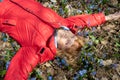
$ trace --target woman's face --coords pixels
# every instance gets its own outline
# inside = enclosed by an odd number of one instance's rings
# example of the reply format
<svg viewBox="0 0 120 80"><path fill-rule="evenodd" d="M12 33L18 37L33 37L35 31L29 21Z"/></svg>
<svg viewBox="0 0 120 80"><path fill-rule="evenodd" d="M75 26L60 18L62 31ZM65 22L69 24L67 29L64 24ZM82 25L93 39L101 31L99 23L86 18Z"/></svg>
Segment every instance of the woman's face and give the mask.
<svg viewBox="0 0 120 80"><path fill-rule="evenodd" d="M57 38L58 49L65 50L69 50L67 49L74 50L78 50L76 49L81 48L82 45L81 44L79 41L80 39L74 35L71 31L68 31L60 29L59 31L58 29L57 35L58 33Z"/></svg>

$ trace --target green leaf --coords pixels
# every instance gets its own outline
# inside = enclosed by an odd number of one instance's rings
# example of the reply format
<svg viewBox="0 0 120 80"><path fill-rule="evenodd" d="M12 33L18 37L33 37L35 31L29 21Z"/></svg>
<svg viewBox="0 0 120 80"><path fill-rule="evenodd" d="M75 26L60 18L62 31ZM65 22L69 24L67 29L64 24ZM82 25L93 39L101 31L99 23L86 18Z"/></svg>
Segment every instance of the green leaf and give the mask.
<svg viewBox="0 0 120 80"><path fill-rule="evenodd" d="M116 42L115 46L118 47L120 47L120 44Z"/></svg>
<svg viewBox="0 0 120 80"><path fill-rule="evenodd" d="M102 3L105 4L109 2L109 0L103 0Z"/></svg>
<svg viewBox="0 0 120 80"><path fill-rule="evenodd" d="M5 75L6 71L7 70L1 70L0 72L0 76L4 77L3 76Z"/></svg>
<svg viewBox="0 0 120 80"><path fill-rule="evenodd" d="M96 39L93 35L90 35L90 37L92 40L93 41L97 40Z"/></svg>
<svg viewBox="0 0 120 80"><path fill-rule="evenodd" d="M98 44L99 42L99 40L95 40L95 43Z"/></svg>
<svg viewBox="0 0 120 80"><path fill-rule="evenodd" d="M113 57L118 58L120 58L120 54L118 53L114 54L113 53Z"/></svg>

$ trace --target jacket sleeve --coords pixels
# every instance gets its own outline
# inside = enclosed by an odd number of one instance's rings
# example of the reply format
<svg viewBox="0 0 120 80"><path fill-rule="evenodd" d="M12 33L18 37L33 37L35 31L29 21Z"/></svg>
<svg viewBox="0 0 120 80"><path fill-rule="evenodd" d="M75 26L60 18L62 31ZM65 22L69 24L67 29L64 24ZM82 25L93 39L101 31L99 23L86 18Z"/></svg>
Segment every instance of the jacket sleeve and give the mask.
<svg viewBox="0 0 120 80"><path fill-rule="evenodd" d="M0 16L0 33L2 29L2 20Z"/></svg>
<svg viewBox="0 0 120 80"><path fill-rule="evenodd" d="M72 30L72 32L76 32L78 28L82 27L83 29L85 26L92 27L90 26L95 26L103 23L104 21L105 23L105 15L103 13L89 14L84 14L75 16L67 17L69 18L64 18L58 15L56 12L49 8L42 6L41 8L40 6L40 11L38 11L39 15L40 15L39 18L48 24L54 27L55 28L60 28L62 26L66 26ZM77 28L74 28L74 26L77 26Z"/></svg>
<svg viewBox="0 0 120 80"><path fill-rule="evenodd" d="M73 16L66 18L64 18L58 15L56 12L49 8L44 7L42 8L41 9L40 15L41 14L40 18L45 21L49 23L50 23L50 25L54 26L56 28L60 28L62 26L68 26L66 27L70 28L70 30L74 33L76 33L78 29L83 28L87 26L88 27L96 26L101 24L105 22L105 15L103 13L89 14L85 14Z"/></svg>
<svg viewBox="0 0 120 80"><path fill-rule="evenodd" d="M39 58L38 55L37 55L35 50L31 47L21 47L14 57L12 59L9 66L6 74L4 80L27 80L28 76L32 70L37 64L39 62Z"/></svg>
<svg viewBox="0 0 120 80"><path fill-rule="evenodd" d="M99 25L105 22L105 15L102 13L98 13L94 14L84 14L70 17L66 18L67 22L68 20L69 26L68 27L75 33L78 29L86 27L90 27Z"/></svg>

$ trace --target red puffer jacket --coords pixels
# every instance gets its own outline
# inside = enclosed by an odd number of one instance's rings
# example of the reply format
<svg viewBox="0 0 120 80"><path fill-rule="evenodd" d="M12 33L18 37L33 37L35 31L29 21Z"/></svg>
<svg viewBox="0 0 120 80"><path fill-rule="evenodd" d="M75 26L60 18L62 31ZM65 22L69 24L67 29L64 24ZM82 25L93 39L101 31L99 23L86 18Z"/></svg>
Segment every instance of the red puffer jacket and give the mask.
<svg viewBox="0 0 120 80"><path fill-rule="evenodd" d="M87 14L74 16L67 18L63 18L56 13L52 10L43 6L39 3L34 1L35 0L3 0L3 2L0 2L0 31L8 34L14 39L21 45L21 47L14 57L12 59L10 63L9 67L5 76L4 80L26 80L28 77L28 75L37 64L40 63L46 62L46 61L54 59L54 57L56 53L56 48L54 42L54 32L56 28L60 28L62 26L67 26L74 34L80 27L78 26L82 26L82 28L85 26L95 26L103 23L104 21L105 23L105 18L104 14L101 13L88 15ZM74 27L77 26L79 27Z"/></svg>

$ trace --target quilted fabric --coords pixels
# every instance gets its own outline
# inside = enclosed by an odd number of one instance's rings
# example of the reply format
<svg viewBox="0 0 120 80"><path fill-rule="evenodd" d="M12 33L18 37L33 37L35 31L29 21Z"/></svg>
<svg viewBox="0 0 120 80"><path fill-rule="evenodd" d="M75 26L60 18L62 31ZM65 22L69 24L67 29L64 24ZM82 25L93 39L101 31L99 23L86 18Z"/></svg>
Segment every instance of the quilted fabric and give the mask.
<svg viewBox="0 0 120 80"><path fill-rule="evenodd" d="M54 35L55 29L59 28L62 26L66 26L74 33L76 33L78 29L82 28L80 27L84 28L84 26L89 26L87 27L98 25L103 23L104 21L105 23L105 17L103 13L93 14L90 15L86 14L74 16L68 18L64 18L60 16L52 10L43 6L39 3L33 0L2 0L4 1L0 2L0 31L6 33L14 39L19 43L21 47L12 59L10 63L9 67L5 76L4 80L25 80L27 79L29 74L35 66L39 63L41 64L49 60L53 60L56 53L56 48L54 42Z"/></svg>

